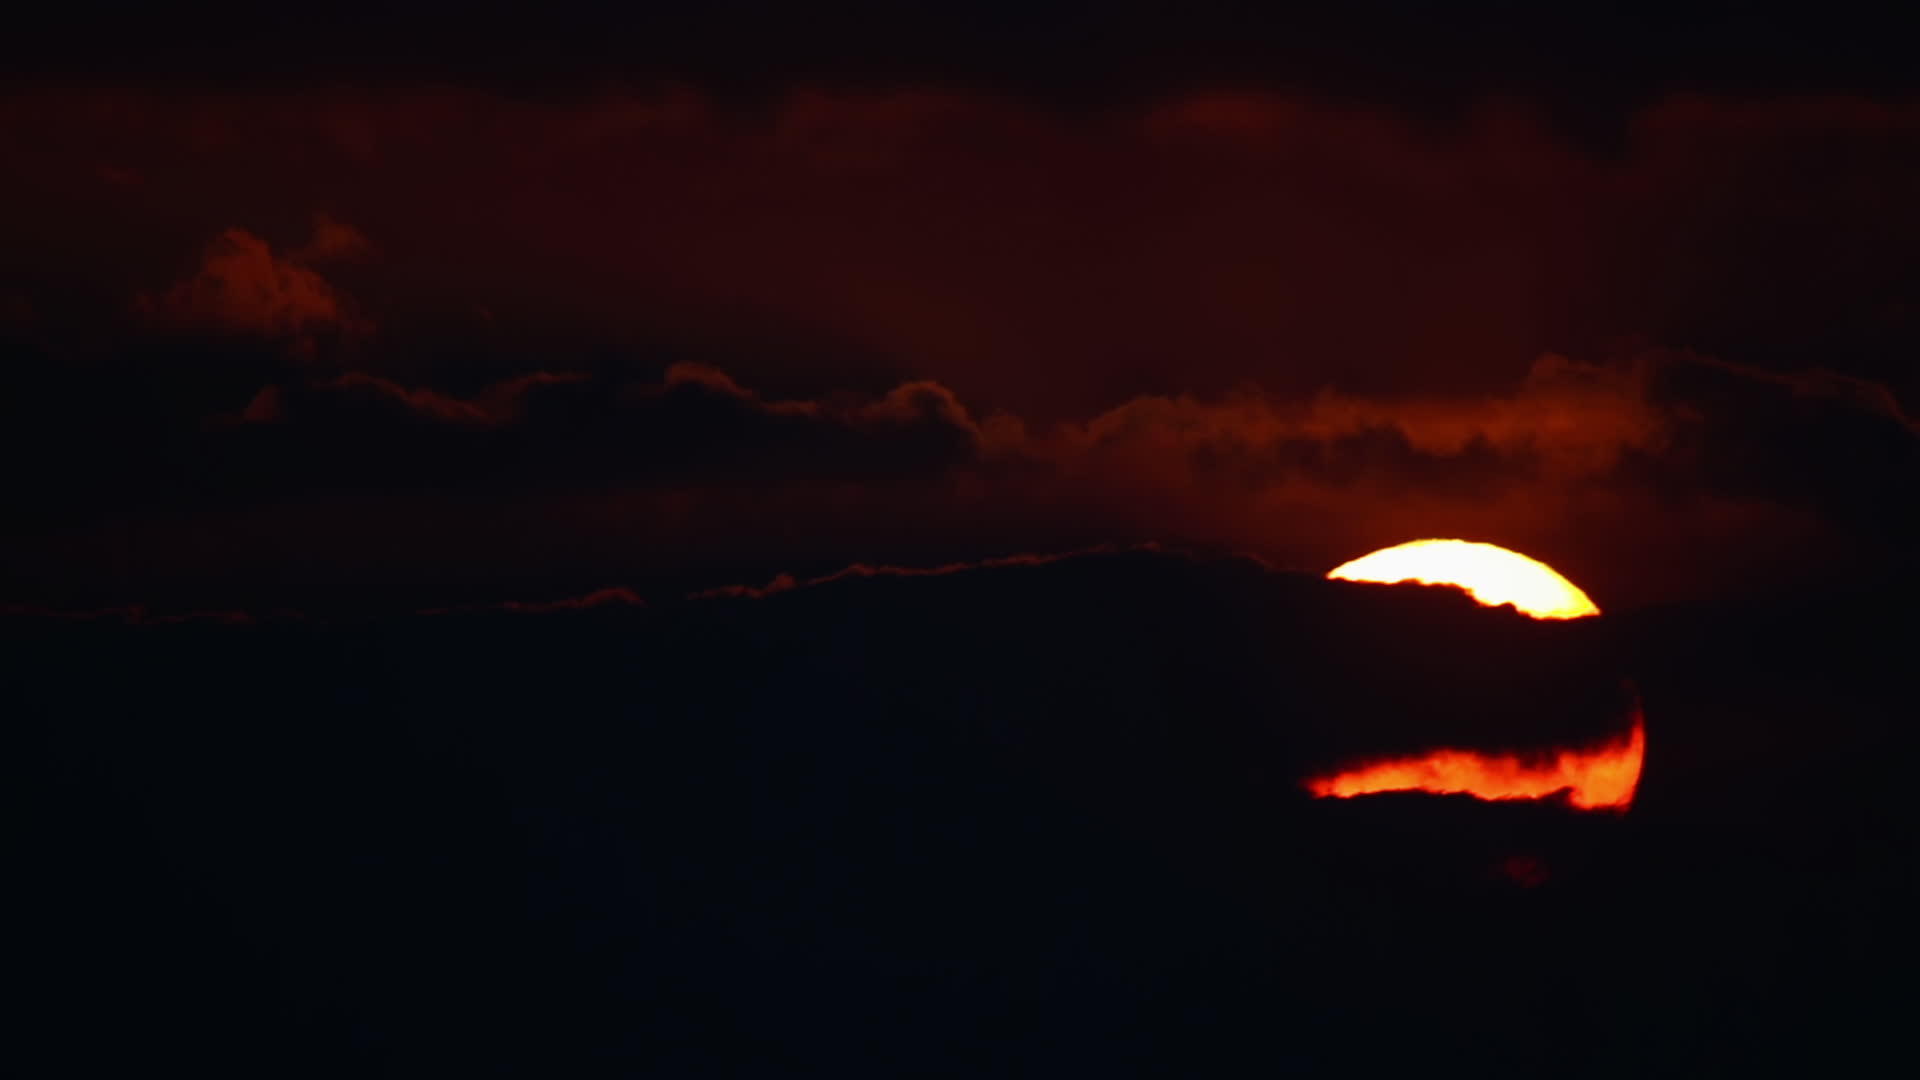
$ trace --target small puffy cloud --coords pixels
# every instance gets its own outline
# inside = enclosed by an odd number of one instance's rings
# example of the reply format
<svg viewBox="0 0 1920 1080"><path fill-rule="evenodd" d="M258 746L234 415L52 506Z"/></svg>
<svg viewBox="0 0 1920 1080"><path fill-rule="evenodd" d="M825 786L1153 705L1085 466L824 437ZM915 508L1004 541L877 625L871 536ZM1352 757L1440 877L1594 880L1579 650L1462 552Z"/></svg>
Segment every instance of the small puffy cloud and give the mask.
<svg viewBox="0 0 1920 1080"><path fill-rule="evenodd" d="M137 309L159 325L177 330L278 339L303 339L318 333L360 333L371 328L355 314L345 296L303 261L317 251L335 257L354 250L358 231L329 222L302 253L277 254L264 239L241 228L228 228L208 245L195 272L158 294L141 294L136 303Z"/></svg>

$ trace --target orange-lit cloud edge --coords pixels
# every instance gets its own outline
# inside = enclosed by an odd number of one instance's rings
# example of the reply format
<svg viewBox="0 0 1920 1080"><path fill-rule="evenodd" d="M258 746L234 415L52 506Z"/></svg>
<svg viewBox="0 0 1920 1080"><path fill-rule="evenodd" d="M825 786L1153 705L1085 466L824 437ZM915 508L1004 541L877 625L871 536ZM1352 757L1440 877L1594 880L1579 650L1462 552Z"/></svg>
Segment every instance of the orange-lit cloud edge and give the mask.
<svg viewBox="0 0 1920 1080"><path fill-rule="evenodd" d="M1546 755L1494 754L1445 748L1421 755L1382 761L1307 781L1307 789L1318 797L1344 797L1394 791L1421 791L1436 794L1465 794L1489 801L1541 799L1566 790L1570 805L1583 810L1627 810L1635 795L1643 765L1645 749L1644 718L1636 703L1631 732L1590 748L1557 750Z"/></svg>
<svg viewBox="0 0 1920 1080"><path fill-rule="evenodd" d="M1629 733L1590 747L1526 755L1441 748L1423 754L1372 762L1307 781L1307 789L1317 797L1347 797L1384 792L1419 791L1436 794L1464 794L1490 801L1541 799L1566 791L1570 805L1579 809L1626 811L1636 794L1645 754L1644 712L1636 699ZM1518 612L1540 619L1570 619L1600 614L1583 591L1545 564L1495 545L1436 539L1416 541L1377 551L1329 571L1328 579L1394 583L1407 581L1458 586L1487 606L1513 605Z"/></svg>

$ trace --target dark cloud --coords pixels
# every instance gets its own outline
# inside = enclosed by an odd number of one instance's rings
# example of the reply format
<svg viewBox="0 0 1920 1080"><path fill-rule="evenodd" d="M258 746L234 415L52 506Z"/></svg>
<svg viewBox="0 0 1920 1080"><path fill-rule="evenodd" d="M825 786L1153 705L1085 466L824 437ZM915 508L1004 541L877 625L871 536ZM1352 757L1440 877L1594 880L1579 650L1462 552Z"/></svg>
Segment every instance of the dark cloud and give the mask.
<svg viewBox="0 0 1920 1080"><path fill-rule="evenodd" d="M617 610L644 607L647 601L628 588L615 586L595 590L583 595L547 601L509 601L424 610L421 615L469 615L488 612L504 612L514 614L539 615L600 609Z"/></svg>
<svg viewBox="0 0 1920 1080"><path fill-rule="evenodd" d="M29 848L22 896L67 945L26 952L35 978L94 954L156 956L172 971L113 1006L187 1044L236 1036L187 1022L203 1010L229 1018L267 986L266 1022L361 1065L430 1051L459 1062L677 1064L688 1032L713 1033L699 1061L843 1063L847 1047L891 1049L883 1074L951 1045L1030 1062L1036 1030L1067 1059L1125 1072L1145 1059L1246 1061L1285 1034L1291 1057L1338 1069L1384 1029L1419 1039L1396 1068L1516 1043L1528 1062L1727 1061L1721 1029L1702 1032L1701 1002L1767 1019L1819 1061L1837 1052L1805 1024L1850 1025L1891 986L1877 942L1909 911L1899 880L1911 808L1896 798L1898 711L1868 722L1816 708L1852 680L1833 660L1877 636L1876 619L1760 606L1622 640L1612 619L1547 624L1472 604L1455 590L1338 584L1241 561L1116 552L923 574L860 573L764 595L533 614L260 626L32 626L4 654L27 750L16 791L52 836L93 858ZM1616 730L1623 670L1647 677L1649 765L1637 807L1623 819L1417 795L1315 802L1299 786L1320 763L1445 745L1528 749ZM130 865L182 884L179 905L128 908L118 887ZM254 984L241 977L262 957L310 977ZM1168 986L1234 1012L1170 1009ZM227 933L157 934L194 916ZM102 895L121 919L96 921L82 902ZM1772 639L1757 659L1712 659ZM327 1015L317 1035L288 1018ZM1546 1034L1514 1016L1555 1017Z"/></svg>
<svg viewBox="0 0 1920 1080"><path fill-rule="evenodd" d="M142 605L133 605L117 608L67 610L20 605L0 605L0 619L20 620L28 625L47 622L115 622L130 626L164 626L196 623L235 626L250 626L260 621L260 617L246 611L207 611L155 612ZM271 613L274 619L300 618L299 613L284 610Z"/></svg>
<svg viewBox="0 0 1920 1080"><path fill-rule="evenodd" d="M873 398L855 395L803 400L764 400L715 369L683 364L670 368L661 383L618 385L586 374L537 372L500 381L467 398L359 372L261 389L236 416L225 417L203 445L210 457L223 458L242 448L255 468L242 483L280 484L293 469L308 483L326 487L452 483L515 490L563 490L722 484L758 488L778 483L821 484L925 479L979 457L979 430L951 393L934 383L908 384Z"/></svg>
<svg viewBox="0 0 1920 1080"><path fill-rule="evenodd" d="M423 388L408 388L389 379L360 372L350 372L288 392L277 386L266 387L250 401L240 418L245 423L297 423L318 429L335 428L345 431L385 426L434 426L475 428L493 426L510 421L513 401L523 387L554 377L538 372L497 388L478 399L467 400Z"/></svg>
<svg viewBox="0 0 1920 1080"><path fill-rule="evenodd" d="M1553 355L1541 356L1512 392L1488 396L1381 398L1327 390L1302 400L1249 389L1220 398L1145 396L1080 422L1038 423L999 411L977 419L952 391L931 381L905 384L879 395L843 393L816 399L766 399L715 368L678 363L659 382L612 386L590 374L539 372L504 380L467 399L356 371L309 384L264 388L242 413L246 422L348 436L397 426L429 434L489 430L514 433L556 486L601 473L681 483L718 469L742 483L788 478L789 470L821 478L878 471L929 477L965 467L1017 479L1043 473L1071 487L1118 483L1173 489L1201 485L1252 492L1298 480L1337 487L1432 488L1439 494L1468 495L1459 485L1481 483L1487 496L1515 482L1578 484L1613 478L1636 463L1714 450L1736 460L1754 450L1747 442L1774 439L1826 469L1817 444L1826 425L1851 426L1897 449L1913 440L1913 425L1883 385L1828 372L1773 373L1679 351L1647 351L1615 363L1587 363Z"/></svg>
<svg viewBox="0 0 1920 1080"><path fill-rule="evenodd" d="M1489 396L1381 398L1328 391L1302 401L1251 389L1221 398L1142 397L1080 422L1040 423L997 412L980 417L938 383L810 398L763 397L715 368L678 364L658 382L611 383L603 374L532 372L460 396L359 372L266 386L241 408L174 435L139 461L101 462L95 498L150 513L190 512L202 547L224 532L294 546L307 567L463 565L519 575L560 559L595 586L650 575L676 560L718 558L774 571L845 560L848 550L920 566L1030 547L1161 541L1254 551L1285 565L1321 566L1417 535L1454 535L1500 542L1547 559L1587 586L1604 607L1712 593L1761 574L1783 579L1828 574L1841 558L1884 557L1920 533L1912 507L1920 439L1890 396L1859 379L1818 372L1781 375L1682 352L1651 350L1605 365L1545 355L1511 392ZM150 555L164 567L180 556L164 525ZM236 550L237 564L290 556ZM354 501L376 496L412 504L381 509ZM82 530L94 511L66 514Z"/></svg>
<svg viewBox="0 0 1920 1080"><path fill-rule="evenodd" d="M764 586L730 585L704 589L692 594L692 599L699 600L730 598L764 598L802 588L811 588L851 579L883 577L911 577L938 576L1019 566L1040 566L1063 559L1085 556L1091 551L1059 554L1024 554L930 567L875 566L864 564L854 564L827 574L801 581L790 574L780 574ZM1138 550L1156 550L1155 545L1143 545Z"/></svg>

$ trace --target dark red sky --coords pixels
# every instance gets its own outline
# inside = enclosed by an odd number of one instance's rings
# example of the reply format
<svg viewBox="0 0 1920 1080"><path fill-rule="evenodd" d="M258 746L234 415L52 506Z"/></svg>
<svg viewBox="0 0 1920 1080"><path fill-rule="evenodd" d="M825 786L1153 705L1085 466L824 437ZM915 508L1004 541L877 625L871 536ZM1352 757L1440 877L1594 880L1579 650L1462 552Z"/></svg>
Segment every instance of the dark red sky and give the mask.
<svg viewBox="0 0 1920 1080"><path fill-rule="evenodd" d="M289 598L331 588L512 592L866 560L911 562L1149 539L1240 547L1306 567L1421 534L1458 534L1510 544L1561 565L1606 605L1725 594L1898 552L1913 541L1920 241L1920 104L1871 36L1849 36L1679 17L1656 35L1627 15L1586 18L1352 20L1157 23L1126 7L1080 44L1064 15L993 42L878 18L755 23L722 44L721 22L527 22L484 9L457 23L405 11L381 32L368 20L111 24L89 50L80 26L44 16L20 38L45 46L0 95L0 328L18 529L3 548L8 590L35 603ZM171 66L132 44L142 27L173 48ZM1727 46L1689 67L1686 40ZM895 42L887 63L853 46Z"/></svg>

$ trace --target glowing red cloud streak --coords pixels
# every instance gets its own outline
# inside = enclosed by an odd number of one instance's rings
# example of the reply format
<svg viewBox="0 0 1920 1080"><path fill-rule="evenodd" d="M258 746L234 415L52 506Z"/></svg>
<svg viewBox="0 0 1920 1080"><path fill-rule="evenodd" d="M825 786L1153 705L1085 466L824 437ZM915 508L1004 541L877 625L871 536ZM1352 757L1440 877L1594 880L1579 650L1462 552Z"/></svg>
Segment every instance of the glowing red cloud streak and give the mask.
<svg viewBox="0 0 1920 1080"><path fill-rule="evenodd" d="M1316 796L1342 798L1387 791L1421 791L1438 794L1467 794L1485 800L1540 799L1566 789L1573 807L1588 810L1625 810L1633 800L1642 769L1645 749L1644 718L1636 707L1631 733L1590 749L1553 751L1550 756L1530 757L1514 754L1486 754L1469 750L1439 749L1424 755L1377 762L1308 781L1306 787Z"/></svg>

